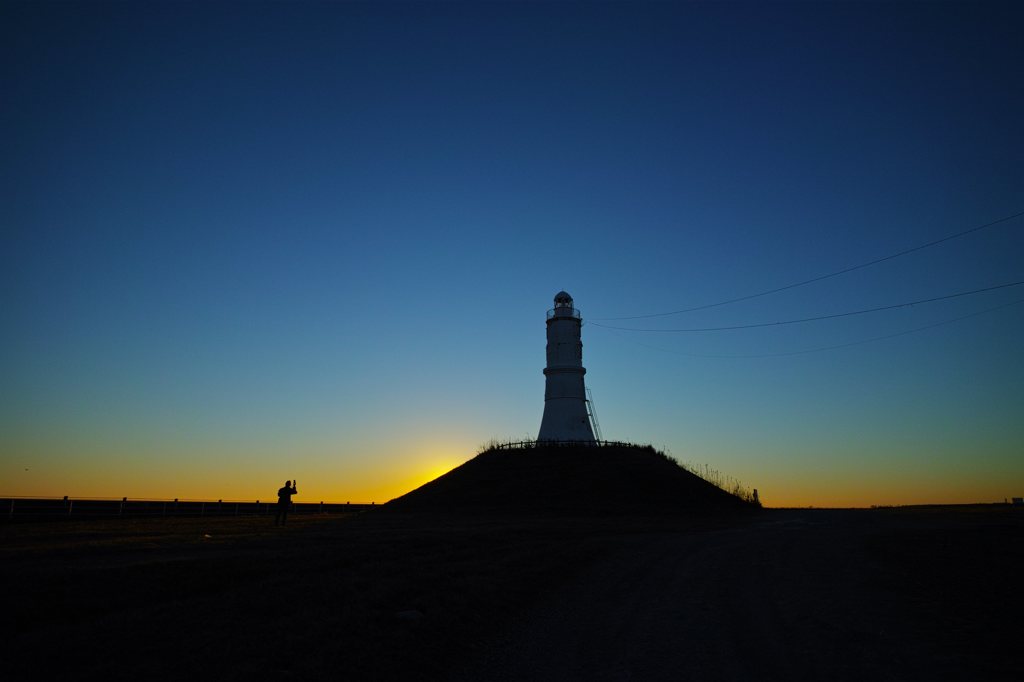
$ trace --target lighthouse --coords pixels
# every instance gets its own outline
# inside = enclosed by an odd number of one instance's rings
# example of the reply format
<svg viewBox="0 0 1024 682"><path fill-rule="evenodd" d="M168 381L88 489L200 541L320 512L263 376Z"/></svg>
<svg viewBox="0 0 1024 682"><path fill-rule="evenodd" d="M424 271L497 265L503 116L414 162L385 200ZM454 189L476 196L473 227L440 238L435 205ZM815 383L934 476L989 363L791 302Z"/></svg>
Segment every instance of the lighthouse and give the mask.
<svg viewBox="0 0 1024 682"><path fill-rule="evenodd" d="M581 314L574 306L572 297L566 291L561 291L554 297L554 308L547 312L547 360L544 374L546 378L544 411L538 441L566 441L591 442L595 440L588 412L584 377L586 370L582 365Z"/></svg>

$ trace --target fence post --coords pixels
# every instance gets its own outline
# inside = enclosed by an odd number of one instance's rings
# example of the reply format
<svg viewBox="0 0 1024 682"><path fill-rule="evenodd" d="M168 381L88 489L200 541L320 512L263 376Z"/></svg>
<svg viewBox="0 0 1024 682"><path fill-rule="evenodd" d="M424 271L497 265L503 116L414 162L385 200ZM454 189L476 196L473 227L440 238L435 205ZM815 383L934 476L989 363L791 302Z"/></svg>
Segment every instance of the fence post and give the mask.
<svg viewBox="0 0 1024 682"><path fill-rule="evenodd" d="M200 515L202 518L205 514L205 501L203 501L201 505L201 511Z"/></svg>
<svg viewBox="0 0 1024 682"><path fill-rule="evenodd" d="M127 498L126 499L126 496L122 498L119 509L119 516L123 516L124 509Z"/></svg>

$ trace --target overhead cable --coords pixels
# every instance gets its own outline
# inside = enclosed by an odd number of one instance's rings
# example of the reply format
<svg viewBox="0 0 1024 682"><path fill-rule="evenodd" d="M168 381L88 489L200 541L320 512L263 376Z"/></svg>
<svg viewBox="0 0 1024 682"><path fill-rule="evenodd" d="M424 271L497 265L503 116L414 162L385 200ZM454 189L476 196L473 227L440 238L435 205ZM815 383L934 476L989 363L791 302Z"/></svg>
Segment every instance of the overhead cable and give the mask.
<svg viewBox="0 0 1024 682"><path fill-rule="evenodd" d="M702 310L748 300L796 288L865 268L943 243L1008 221L1024 215L1024 211L953 234L879 258L830 273L780 287L713 303L667 312L621 317L592 318L597 320L614 321L663 317Z"/></svg>
<svg viewBox="0 0 1024 682"><path fill-rule="evenodd" d="M844 343L797 350L772 353L744 354L701 354L684 352L663 348L638 341L630 337L621 335L615 332L617 336L638 345L663 352L697 358L726 359L752 359L801 355L845 348L904 336L946 325L1024 303L1024 298L1011 302L988 308L965 315L898 332Z"/></svg>
<svg viewBox="0 0 1024 682"><path fill-rule="evenodd" d="M665 329L646 329L606 325L591 321L590 325L623 331L668 333L691 332L705 332L747 329L787 325L866 314L940 301L1023 285L1024 281L1018 281L989 287L935 297L871 308L832 314L788 320L739 325L712 327Z"/></svg>

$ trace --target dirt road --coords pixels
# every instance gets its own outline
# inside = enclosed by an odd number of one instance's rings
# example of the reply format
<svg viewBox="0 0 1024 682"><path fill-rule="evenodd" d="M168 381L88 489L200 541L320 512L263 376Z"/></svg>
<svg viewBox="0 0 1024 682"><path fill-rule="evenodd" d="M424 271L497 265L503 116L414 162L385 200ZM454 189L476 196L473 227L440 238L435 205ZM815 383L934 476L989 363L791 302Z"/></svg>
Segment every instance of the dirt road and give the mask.
<svg viewBox="0 0 1024 682"><path fill-rule="evenodd" d="M1021 515L995 522L979 516L875 511L809 511L774 511L742 527L693 533L659 532L620 540L622 549L591 568L570 586L530 609L455 671L452 680L935 680L1024 679L1024 664L1016 652L1023 633L1019 582L1013 577L1023 558Z"/></svg>

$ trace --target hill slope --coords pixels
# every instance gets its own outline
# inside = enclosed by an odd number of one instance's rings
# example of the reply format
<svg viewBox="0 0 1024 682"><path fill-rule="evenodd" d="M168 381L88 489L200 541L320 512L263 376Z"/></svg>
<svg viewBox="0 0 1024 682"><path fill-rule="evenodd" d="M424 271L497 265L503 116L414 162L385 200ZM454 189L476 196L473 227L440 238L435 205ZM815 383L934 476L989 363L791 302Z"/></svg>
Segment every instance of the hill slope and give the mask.
<svg viewBox="0 0 1024 682"><path fill-rule="evenodd" d="M752 509L752 505L724 491L682 468L653 448L626 445L599 447L540 446L526 449L491 449L442 476L388 503L386 508L404 511L516 511L550 513L663 513L677 511L695 512Z"/></svg>

